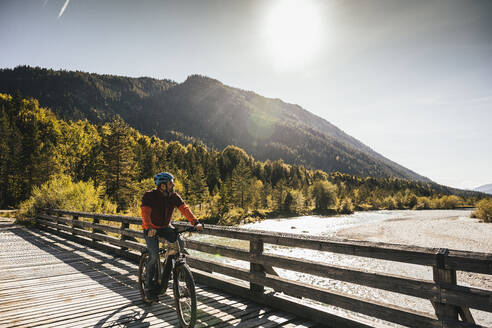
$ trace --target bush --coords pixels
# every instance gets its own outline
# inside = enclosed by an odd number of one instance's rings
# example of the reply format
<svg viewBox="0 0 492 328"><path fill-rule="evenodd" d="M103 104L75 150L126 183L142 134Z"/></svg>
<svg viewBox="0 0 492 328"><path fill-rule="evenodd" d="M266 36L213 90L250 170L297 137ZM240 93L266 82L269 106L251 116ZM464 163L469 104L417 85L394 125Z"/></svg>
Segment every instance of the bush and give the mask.
<svg viewBox="0 0 492 328"><path fill-rule="evenodd" d="M95 188L92 181L74 183L69 175L58 174L39 187L34 187L30 198L21 203L17 217L19 219L33 218L39 210L46 208L59 209L78 211L104 213L109 214L116 213L116 204L112 203L104 195L104 191L102 187Z"/></svg>
<svg viewBox="0 0 492 328"><path fill-rule="evenodd" d="M351 199L349 198L344 198L341 202L340 200L337 210L337 212L341 214L350 214L354 213L354 210L355 208Z"/></svg>
<svg viewBox="0 0 492 328"><path fill-rule="evenodd" d="M220 225L224 225L228 226L240 224L243 220L247 214L245 210L241 208L231 208L219 218L218 223Z"/></svg>
<svg viewBox="0 0 492 328"><path fill-rule="evenodd" d="M428 209L431 207L431 202L429 198L425 197L418 197L417 199L417 203L415 207L415 209L419 210Z"/></svg>
<svg viewBox="0 0 492 328"><path fill-rule="evenodd" d="M403 198L403 203L405 207L411 209L417 206L418 200L415 194L411 192L407 189Z"/></svg>
<svg viewBox="0 0 492 328"><path fill-rule="evenodd" d="M474 212L473 211L471 216L479 219L485 222L492 222L492 199L483 199L477 203L475 211Z"/></svg>
<svg viewBox="0 0 492 328"><path fill-rule="evenodd" d="M441 204L444 209L453 209L457 207L462 205L462 201L459 197L454 195L449 195L451 196L443 196L441 199Z"/></svg>
<svg viewBox="0 0 492 328"><path fill-rule="evenodd" d="M394 197L390 196L386 196L382 202L382 208L389 210L393 210L397 208L397 203Z"/></svg>
<svg viewBox="0 0 492 328"><path fill-rule="evenodd" d="M312 196L315 200L315 206L317 210L325 210L336 204L337 196L337 187L331 183L327 181L316 181L311 188L311 192Z"/></svg>
<svg viewBox="0 0 492 328"><path fill-rule="evenodd" d="M286 198L284 202L286 211L287 210L293 213L300 213L304 210L305 206L305 202L306 200L303 194L300 190L290 190L287 194ZM289 200L290 197L290 202Z"/></svg>

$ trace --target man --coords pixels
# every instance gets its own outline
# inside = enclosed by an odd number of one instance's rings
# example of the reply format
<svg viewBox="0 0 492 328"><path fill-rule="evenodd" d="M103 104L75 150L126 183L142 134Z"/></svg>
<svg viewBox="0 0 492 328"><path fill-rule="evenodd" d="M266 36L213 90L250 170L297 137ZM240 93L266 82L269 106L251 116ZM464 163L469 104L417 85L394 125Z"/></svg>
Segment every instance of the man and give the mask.
<svg viewBox="0 0 492 328"><path fill-rule="evenodd" d="M158 299L151 289L151 282L156 272L158 257L158 236L164 237L168 241L172 243L180 237L176 234L175 229L170 223L174 209L177 207L190 223L194 225L198 231L203 230L203 225L198 221L179 195L174 190L174 179L173 175L167 172L162 172L154 176L155 189L148 191L143 195L141 204L142 226L149 254L146 270L146 288L145 293L147 302L156 302ZM177 240L181 243L183 241Z"/></svg>

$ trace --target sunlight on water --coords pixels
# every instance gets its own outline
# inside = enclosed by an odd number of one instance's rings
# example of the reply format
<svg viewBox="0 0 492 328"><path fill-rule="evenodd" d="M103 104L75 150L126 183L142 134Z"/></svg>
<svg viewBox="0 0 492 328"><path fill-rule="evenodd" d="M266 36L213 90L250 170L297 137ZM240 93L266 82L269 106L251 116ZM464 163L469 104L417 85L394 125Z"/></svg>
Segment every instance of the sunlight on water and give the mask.
<svg viewBox="0 0 492 328"><path fill-rule="evenodd" d="M320 236L334 238L337 232L341 230L363 224L379 223L388 220L402 220L413 218L432 219L450 217L469 217L469 211L463 210L444 210L422 211L399 210L391 211L358 212L350 215L331 217L308 216L288 218L270 219L254 223L239 226L245 229L298 234L309 236ZM297 248L292 248L268 244L264 244L264 253L287 256L302 259L310 259L317 262L355 269L427 280L432 280L432 268L417 265L380 260L347 255ZM280 277L321 287L334 292L338 292L407 308L423 312L434 313L433 307L429 301L413 297L366 287L340 281L273 267ZM371 320L371 325L398 327L398 325L393 324L348 311L312 301L306 301L317 306L324 305L332 313L343 313L345 317L357 318L363 320ZM201 235L194 238L195 239L249 250L249 242L211 236ZM224 257L208 255L207 258L243 268L249 269L249 263Z"/></svg>
<svg viewBox="0 0 492 328"><path fill-rule="evenodd" d="M377 211L373 212L357 212L353 214L333 217L307 216L289 218L271 219L249 224L241 225L241 228L256 230L262 230L288 233L305 234L315 236L334 236L336 232L342 229L357 225L383 221L392 218L405 218L408 214L403 211L398 212L392 211Z"/></svg>

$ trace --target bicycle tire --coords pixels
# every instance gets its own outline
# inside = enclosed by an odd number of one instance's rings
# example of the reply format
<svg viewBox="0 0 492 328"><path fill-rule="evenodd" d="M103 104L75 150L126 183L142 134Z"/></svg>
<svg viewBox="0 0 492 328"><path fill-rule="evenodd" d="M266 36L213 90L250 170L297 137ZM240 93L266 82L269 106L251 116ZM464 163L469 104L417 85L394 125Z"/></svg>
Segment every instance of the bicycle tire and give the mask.
<svg viewBox="0 0 492 328"><path fill-rule="evenodd" d="M138 279L140 294L142 299L144 303L148 303L150 302L146 302L145 292L146 268L147 261L149 256L148 251L144 251L146 252L143 252L140 258L139 264L138 275Z"/></svg>
<svg viewBox="0 0 492 328"><path fill-rule="evenodd" d="M173 271L173 290L177 314L180 325L183 328L193 328L196 322L197 308L197 304L194 280L190 268L185 264L178 264Z"/></svg>

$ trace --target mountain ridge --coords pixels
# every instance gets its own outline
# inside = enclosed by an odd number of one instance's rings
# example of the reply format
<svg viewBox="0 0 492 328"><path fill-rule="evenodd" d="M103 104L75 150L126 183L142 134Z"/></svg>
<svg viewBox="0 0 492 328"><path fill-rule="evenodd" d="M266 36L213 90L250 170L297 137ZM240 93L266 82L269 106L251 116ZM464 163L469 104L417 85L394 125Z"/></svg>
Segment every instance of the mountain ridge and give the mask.
<svg viewBox="0 0 492 328"><path fill-rule="evenodd" d="M12 94L18 89L23 95L38 99L41 105L50 107L62 118L75 120L86 118L95 123L107 121L116 115L120 116L132 126L146 134L167 137L173 132L197 139L212 147L222 149L229 145L238 145L259 160L273 160L282 159L288 163L331 172L336 171L362 176L395 177L425 182L430 180L388 159L326 120L311 113L299 105L286 103L280 99L264 97L254 92L228 86L218 80L200 75L190 75L182 84L171 80L143 77L137 78L81 72L59 71L22 66L14 69L0 69L0 91Z"/></svg>
<svg viewBox="0 0 492 328"><path fill-rule="evenodd" d="M489 194L492 194L492 182L491 184L486 184L475 188L472 190L476 191Z"/></svg>

